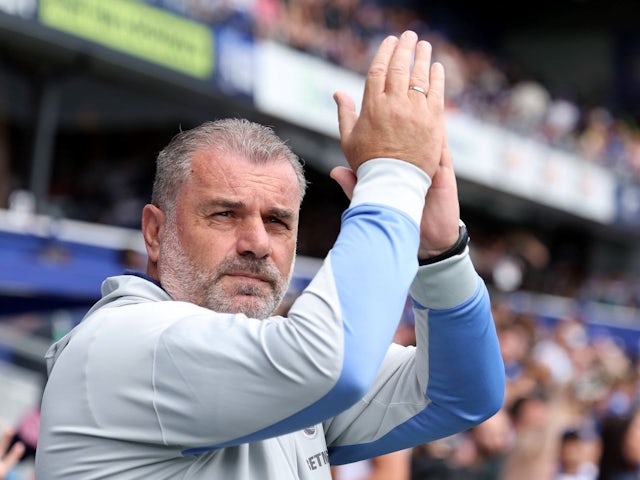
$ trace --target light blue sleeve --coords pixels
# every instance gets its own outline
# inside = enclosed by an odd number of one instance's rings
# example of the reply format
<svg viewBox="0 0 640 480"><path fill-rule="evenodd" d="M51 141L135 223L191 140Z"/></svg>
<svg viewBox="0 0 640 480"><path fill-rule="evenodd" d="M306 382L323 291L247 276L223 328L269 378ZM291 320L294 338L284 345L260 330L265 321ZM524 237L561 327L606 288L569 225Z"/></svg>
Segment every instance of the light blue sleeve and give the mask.
<svg viewBox="0 0 640 480"><path fill-rule="evenodd" d="M373 381L395 332L406 301L407 293L417 271L417 255L419 240L419 227L427 187L431 184L428 176L410 164L389 159L379 159L365 164L358 170L359 182L350 206L342 217L342 232L331 252L331 264L342 316L344 357L342 374L335 388L339 391L341 382L359 385L365 393Z"/></svg>
<svg viewBox="0 0 640 480"><path fill-rule="evenodd" d="M356 405L325 423L326 435L332 464L348 463L432 441L472 427L493 415L502 405L505 385L503 364L492 315L489 296L484 283L474 270L467 252L434 265L421 268L411 288L411 293L416 321L417 347L391 346L372 388Z"/></svg>

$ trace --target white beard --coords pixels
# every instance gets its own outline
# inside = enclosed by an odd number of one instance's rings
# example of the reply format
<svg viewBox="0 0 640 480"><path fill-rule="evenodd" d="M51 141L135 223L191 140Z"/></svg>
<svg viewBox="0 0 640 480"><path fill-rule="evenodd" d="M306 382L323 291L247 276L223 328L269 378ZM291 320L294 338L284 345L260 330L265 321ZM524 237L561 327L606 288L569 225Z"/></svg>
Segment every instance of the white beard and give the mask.
<svg viewBox="0 0 640 480"><path fill-rule="evenodd" d="M287 276L283 278L277 268L270 262L249 257L236 256L226 258L212 271L206 271L199 267L186 253L182 247L174 229L166 230L165 237L161 243L158 265L158 274L163 288L176 300L187 301L220 313L241 313L251 318L263 319L272 315L285 296L293 271L295 256ZM239 270L258 274L267 279L270 287L265 292L265 287L252 284L238 285L231 290L219 282L227 272Z"/></svg>

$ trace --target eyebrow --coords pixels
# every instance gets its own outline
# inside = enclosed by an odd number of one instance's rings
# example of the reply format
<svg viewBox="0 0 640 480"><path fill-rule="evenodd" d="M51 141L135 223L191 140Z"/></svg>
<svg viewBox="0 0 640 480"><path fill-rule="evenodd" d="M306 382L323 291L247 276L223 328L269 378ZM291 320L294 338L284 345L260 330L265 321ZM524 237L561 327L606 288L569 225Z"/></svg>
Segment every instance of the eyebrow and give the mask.
<svg viewBox="0 0 640 480"><path fill-rule="evenodd" d="M242 201L236 201L224 199L212 199L203 203L201 206L204 209L215 207L215 208L236 209L241 209L246 207L246 203ZM267 210L268 216L272 216L283 219L291 219L295 218L295 214L294 210L282 208L274 207Z"/></svg>
<svg viewBox="0 0 640 480"><path fill-rule="evenodd" d="M289 220L294 218L295 217L295 213L291 210L289 209L274 208L270 209L269 210L269 214L278 218Z"/></svg>
<svg viewBox="0 0 640 480"><path fill-rule="evenodd" d="M231 209L237 209L245 207L245 203L241 201L234 201L223 199L211 199L202 203L201 207L205 208L218 207L226 208Z"/></svg>

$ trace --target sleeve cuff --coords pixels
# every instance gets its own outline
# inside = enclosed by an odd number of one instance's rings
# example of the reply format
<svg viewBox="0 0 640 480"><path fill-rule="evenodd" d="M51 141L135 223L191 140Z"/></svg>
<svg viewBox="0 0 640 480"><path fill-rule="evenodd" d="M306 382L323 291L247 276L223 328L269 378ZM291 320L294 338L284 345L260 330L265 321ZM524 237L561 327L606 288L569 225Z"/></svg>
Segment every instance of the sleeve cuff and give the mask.
<svg viewBox="0 0 640 480"><path fill-rule="evenodd" d="M410 295L418 303L427 308L434 309L444 309L454 307L468 300L477 291L479 278L469 255L468 246L463 253L449 258L436 263L420 267L416 276L410 288Z"/></svg>
<svg viewBox="0 0 640 480"><path fill-rule="evenodd" d="M357 171L358 179L351 202L350 207L366 203L383 204L395 208L404 212L408 215L419 225L421 220L426 194L431 184L431 178L422 170L408 162L389 158L379 158L367 161L360 166Z"/></svg>

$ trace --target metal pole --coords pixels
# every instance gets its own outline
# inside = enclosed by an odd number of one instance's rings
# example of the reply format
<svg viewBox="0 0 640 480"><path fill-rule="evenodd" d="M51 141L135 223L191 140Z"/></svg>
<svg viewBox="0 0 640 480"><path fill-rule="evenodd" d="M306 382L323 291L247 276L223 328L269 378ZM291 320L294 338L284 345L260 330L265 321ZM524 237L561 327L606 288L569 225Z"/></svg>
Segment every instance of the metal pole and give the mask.
<svg viewBox="0 0 640 480"><path fill-rule="evenodd" d="M40 87L37 110L37 115L30 175L30 189L35 196L37 212L45 213L48 205L49 189L51 181L51 175L59 113L61 87L60 82L56 79L48 77L41 83Z"/></svg>

